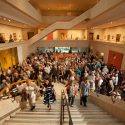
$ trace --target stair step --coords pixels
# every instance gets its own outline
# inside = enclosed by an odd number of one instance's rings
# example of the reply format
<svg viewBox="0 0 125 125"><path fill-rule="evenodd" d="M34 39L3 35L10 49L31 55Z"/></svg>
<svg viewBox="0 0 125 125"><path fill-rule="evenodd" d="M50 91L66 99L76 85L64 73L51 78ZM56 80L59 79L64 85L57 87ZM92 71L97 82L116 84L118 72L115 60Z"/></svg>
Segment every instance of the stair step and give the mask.
<svg viewBox="0 0 125 125"><path fill-rule="evenodd" d="M57 115L22 115L18 114L14 116L11 116L11 118L49 118L47 117L52 118L60 118L60 115L55 114ZM81 118L83 116L81 115L72 115L72 118ZM68 113L67 116L65 113L64 117L67 118L68 117Z"/></svg>
<svg viewBox="0 0 125 125"><path fill-rule="evenodd" d="M97 119L109 118L113 118L113 116L111 115L83 115L82 117L85 119L94 119L99 118Z"/></svg>
<svg viewBox="0 0 125 125"><path fill-rule="evenodd" d="M118 123L98 123L100 124L96 123L91 123L93 124L90 123L80 122L78 123L73 124L76 125L124 125L124 124L120 122ZM62 124L65 125L69 125L66 123Z"/></svg>
<svg viewBox="0 0 125 125"><path fill-rule="evenodd" d="M100 120L99 118L95 119L96 118L90 119L86 119L88 118L84 119L85 122L93 124L94 123L95 124L96 123L100 124L101 123L105 123L106 124L111 122L112 123L119 123L119 121L118 120L114 118L112 118L108 119L110 118L106 119L108 118L102 119Z"/></svg>
<svg viewBox="0 0 125 125"><path fill-rule="evenodd" d="M34 123L36 124L32 123L16 123L7 121L3 124L6 125L41 125L41 123ZM79 122L81 123L75 123L75 125L98 125L96 124L91 124L85 123ZM106 125L125 125L122 123L106 123ZM49 122L48 123L44 123L44 125L52 125L52 123ZM53 124L55 125L59 125L59 123L55 122ZM99 125L105 125L105 123L99 123ZM67 123L62 124L64 125L68 125L68 121Z"/></svg>
<svg viewBox="0 0 125 125"><path fill-rule="evenodd" d="M58 122L59 123L60 122L59 118L55 118L41 119L42 118L36 119L37 118L33 119L31 119L25 118L27 119L16 118L12 118L8 121L10 122L23 123L39 123L48 122L52 122L50 123L55 122L53 123ZM80 119L75 118L77 119L72 119L74 123L75 122L83 122L83 119L81 118L82 119L78 118ZM65 122L69 121L69 119L67 118L65 118Z"/></svg>
<svg viewBox="0 0 125 125"><path fill-rule="evenodd" d="M25 109L22 111L20 112L49 112L47 111L51 112L60 112L60 109L54 110L56 109L51 109L50 111L46 108L47 109L35 109L32 111L29 109Z"/></svg>
<svg viewBox="0 0 125 125"><path fill-rule="evenodd" d="M18 114L40 114L38 115L47 114L60 114L60 111L56 111L52 112L47 110L48 111L40 111L42 112L38 111L36 111L30 112L32 111L26 112L25 111L17 113ZM78 112L72 112L72 114L81 114ZM68 112L65 112L66 115Z"/></svg>
<svg viewBox="0 0 125 125"><path fill-rule="evenodd" d="M98 111L100 112L96 111L90 112L85 111L81 111L80 110L81 114L86 115L105 115L103 114L107 115L105 114L109 115L108 114L107 112L102 112Z"/></svg>
<svg viewBox="0 0 125 125"><path fill-rule="evenodd" d="M84 112L82 111L87 112L106 112L104 110L100 110L92 109L79 109L79 111Z"/></svg>
<svg viewBox="0 0 125 125"><path fill-rule="evenodd" d="M27 113L18 113L16 114L29 115L33 115L31 114L38 115L60 115L60 112L34 112L30 113L26 112Z"/></svg>

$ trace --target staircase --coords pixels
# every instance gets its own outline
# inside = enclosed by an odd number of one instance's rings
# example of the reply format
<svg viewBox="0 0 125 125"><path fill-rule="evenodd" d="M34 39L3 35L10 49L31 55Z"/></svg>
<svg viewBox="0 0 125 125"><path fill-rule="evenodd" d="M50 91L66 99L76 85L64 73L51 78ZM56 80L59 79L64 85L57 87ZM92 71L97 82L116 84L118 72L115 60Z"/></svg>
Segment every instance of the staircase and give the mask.
<svg viewBox="0 0 125 125"><path fill-rule="evenodd" d="M24 110L17 113L8 120L7 120L2 124L5 125L60 125L60 118L61 104L60 95L57 95L57 101L51 106L52 108L50 111L48 110L46 105L43 104L43 99L39 99L36 104L36 107L34 111L30 111L30 107L28 107ZM125 124L119 121L119 120L115 118L111 115L106 112L99 107L89 101L87 107L83 107L80 103L79 98L79 94L77 97L76 95L75 103L74 107L69 107L71 116L72 117L73 125L123 125ZM69 125L69 117L66 105L64 108L64 124L62 125ZM64 87L64 85L60 84L56 84L54 85L55 87L56 93L60 93L60 92Z"/></svg>
<svg viewBox="0 0 125 125"><path fill-rule="evenodd" d="M60 100L56 100L58 101L54 103L56 104L52 104L51 108L52 106L52 109L50 111L48 110L46 105L43 104L42 100L38 100L36 104L36 107L34 111L30 111L30 107L28 107L24 110L17 113L16 114L15 116L11 116L10 120L5 121L3 125L41 125L39 124L46 125L59 125L60 119Z"/></svg>
<svg viewBox="0 0 125 125"><path fill-rule="evenodd" d="M125 124L119 121L119 120L115 118L111 115L104 111L99 107L90 102L88 102L88 106L86 107L85 107L82 105L80 105L79 99L76 99L76 102L74 107L72 108L71 106L70 110L71 109L71 116L75 115L74 114L73 110L72 112L73 109L77 110L74 112L79 113L80 116L81 114L81 122L78 122L78 121L73 124L76 125L123 125ZM73 116L72 119L74 119Z"/></svg>
<svg viewBox="0 0 125 125"><path fill-rule="evenodd" d="M36 109L34 111L30 111L30 107L28 107L24 110L17 113L16 114L15 116L11 116L10 120L6 120L3 125L41 125L39 124L46 125L59 125L60 123L60 102L59 98L56 103L52 105L52 109L49 111L46 106L42 102L42 100L38 100L36 105ZM111 115L104 111L102 109L95 105L90 102L89 102L87 107L84 107L79 104L79 100L77 98L74 107L70 107L70 111L73 123L73 125L124 125L124 124L115 118ZM66 106L65 108L65 116L64 114L65 120L64 125L68 125L68 114Z"/></svg>

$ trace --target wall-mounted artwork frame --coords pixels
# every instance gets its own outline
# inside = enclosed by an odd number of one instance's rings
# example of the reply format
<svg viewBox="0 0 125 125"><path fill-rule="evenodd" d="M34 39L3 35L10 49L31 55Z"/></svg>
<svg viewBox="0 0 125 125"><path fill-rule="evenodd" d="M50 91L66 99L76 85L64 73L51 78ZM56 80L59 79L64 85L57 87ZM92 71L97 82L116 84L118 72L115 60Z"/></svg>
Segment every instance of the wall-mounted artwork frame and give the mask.
<svg viewBox="0 0 125 125"><path fill-rule="evenodd" d="M15 33L13 33L13 37L14 41L17 41L17 34Z"/></svg>
<svg viewBox="0 0 125 125"><path fill-rule="evenodd" d="M125 34L123 37L123 41L125 41Z"/></svg>
<svg viewBox="0 0 125 125"><path fill-rule="evenodd" d="M101 36L97 35L96 39L99 40L99 37Z"/></svg>
<svg viewBox="0 0 125 125"><path fill-rule="evenodd" d="M93 40L94 38L94 33L91 33L90 31L89 36L89 40Z"/></svg>
<svg viewBox="0 0 125 125"><path fill-rule="evenodd" d="M107 35L107 41L110 41L110 35Z"/></svg>
<svg viewBox="0 0 125 125"><path fill-rule="evenodd" d="M66 40L67 39L67 30L58 30L59 38L60 40ZM72 37L72 36L71 37ZM72 38L71 38L72 39Z"/></svg>
<svg viewBox="0 0 125 125"><path fill-rule="evenodd" d="M120 42L120 40L121 34L116 34L116 42Z"/></svg>

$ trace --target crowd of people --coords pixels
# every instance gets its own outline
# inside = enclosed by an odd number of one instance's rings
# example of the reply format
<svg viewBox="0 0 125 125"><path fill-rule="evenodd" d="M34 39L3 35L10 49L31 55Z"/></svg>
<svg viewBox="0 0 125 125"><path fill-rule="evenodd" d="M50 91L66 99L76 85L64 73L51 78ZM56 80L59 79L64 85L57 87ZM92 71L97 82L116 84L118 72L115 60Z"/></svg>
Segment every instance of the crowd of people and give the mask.
<svg viewBox="0 0 125 125"><path fill-rule="evenodd" d="M75 96L79 90L80 94L80 104L86 106L87 106L87 96L88 98L90 92L92 92L96 91L96 92L104 95L111 96L112 94L116 94L119 99L125 100L125 78L124 73L122 70L118 70L113 66L109 66L101 59L96 56L92 53L72 53L73 56L66 58L58 58L54 57L55 53L51 52L47 53L38 53L30 55L26 60L25 59L20 67L20 65L14 66L9 68L6 72L1 69L0 70L0 89L1 91L4 87L8 87L14 82L16 82L20 80L26 80L27 87L24 87L24 94L22 94L22 100L29 100L31 107L32 111L35 107L36 93L39 91L42 96L43 93L44 97L44 101L43 102L48 105L47 106L50 111L51 107L51 103L53 103L56 99L56 97L54 87L54 83L56 82L65 84L69 102L69 106L73 106L75 97ZM38 84L34 85L28 84L32 82L29 80L36 80ZM28 94L27 98L25 97L26 93L28 93ZM57 53L58 56L61 53ZM43 91L45 87L45 92L43 92Z"/></svg>

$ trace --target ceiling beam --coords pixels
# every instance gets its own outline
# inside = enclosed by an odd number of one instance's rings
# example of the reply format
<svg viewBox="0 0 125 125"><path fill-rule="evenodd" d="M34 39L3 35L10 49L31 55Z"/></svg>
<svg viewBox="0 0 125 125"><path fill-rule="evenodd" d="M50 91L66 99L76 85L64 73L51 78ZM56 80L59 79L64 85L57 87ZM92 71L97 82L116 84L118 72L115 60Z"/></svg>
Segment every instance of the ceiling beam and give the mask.
<svg viewBox="0 0 125 125"><path fill-rule="evenodd" d="M40 23L32 18L23 13L9 4L8 4L5 2L0 0L0 16L6 17L13 20L23 23L32 27L37 27Z"/></svg>
<svg viewBox="0 0 125 125"><path fill-rule="evenodd" d="M42 22L42 16L40 12L38 11L30 4L28 0L6 0L7 4L8 3L17 9L21 11L34 19L39 22Z"/></svg>

